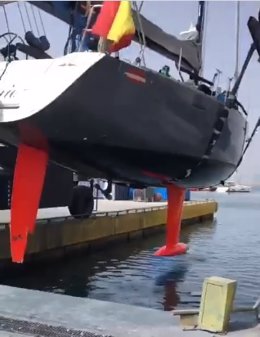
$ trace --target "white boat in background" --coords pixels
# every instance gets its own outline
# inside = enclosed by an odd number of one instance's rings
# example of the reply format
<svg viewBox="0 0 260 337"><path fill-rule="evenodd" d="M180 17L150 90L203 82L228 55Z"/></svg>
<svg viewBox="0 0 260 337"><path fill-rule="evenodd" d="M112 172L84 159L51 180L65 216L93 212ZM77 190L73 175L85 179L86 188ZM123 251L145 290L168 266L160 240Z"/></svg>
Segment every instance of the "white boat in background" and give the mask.
<svg viewBox="0 0 260 337"><path fill-rule="evenodd" d="M233 180L229 180L228 182L227 180L223 186L218 186L216 190L216 192L222 193L227 192L227 193L236 192L251 192L251 186L245 185L244 185L237 183Z"/></svg>
<svg viewBox="0 0 260 337"><path fill-rule="evenodd" d="M228 188L227 186L218 186L216 190L216 192L221 193L227 192Z"/></svg>
<svg viewBox="0 0 260 337"><path fill-rule="evenodd" d="M227 191L228 193L235 192L251 192L252 189L251 186L244 185L240 185L239 184L232 186L228 187Z"/></svg>

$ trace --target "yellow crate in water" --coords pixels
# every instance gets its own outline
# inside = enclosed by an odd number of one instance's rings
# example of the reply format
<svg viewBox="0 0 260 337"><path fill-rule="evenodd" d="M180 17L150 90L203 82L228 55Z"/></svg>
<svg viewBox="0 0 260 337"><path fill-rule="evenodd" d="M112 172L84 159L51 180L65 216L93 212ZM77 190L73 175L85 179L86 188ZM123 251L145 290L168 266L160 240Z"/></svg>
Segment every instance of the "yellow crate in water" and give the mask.
<svg viewBox="0 0 260 337"><path fill-rule="evenodd" d="M223 332L227 331L231 312L233 307L233 303L235 295L237 282L234 280L218 277L211 277L204 280L202 295L201 299L198 326L200 329L205 330L212 332Z"/></svg>

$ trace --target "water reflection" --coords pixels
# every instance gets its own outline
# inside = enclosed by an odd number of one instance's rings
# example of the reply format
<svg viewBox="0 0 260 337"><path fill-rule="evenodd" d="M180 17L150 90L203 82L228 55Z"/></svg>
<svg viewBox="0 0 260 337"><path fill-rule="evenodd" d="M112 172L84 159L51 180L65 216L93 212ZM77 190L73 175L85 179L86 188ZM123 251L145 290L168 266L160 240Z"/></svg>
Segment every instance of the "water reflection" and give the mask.
<svg viewBox="0 0 260 337"><path fill-rule="evenodd" d="M185 281L185 274L189 269L193 259L200 261L197 257L190 254L173 258L160 258L152 255L164 243L165 237L165 233L160 233L142 240L119 244L108 250L96 252L95 254L87 254L74 258L64 260L60 263L48 264L48 266L24 270L14 277L5 278L1 275L1 283L22 287L47 291L81 297L88 297L118 302L135 304L150 307L155 307L166 310L170 310L176 307L181 300L178 290L178 284ZM189 245L193 241L202 236L209 238L215 233L216 221L206 223L193 225L184 228L182 235L182 240Z"/></svg>
<svg viewBox="0 0 260 337"><path fill-rule="evenodd" d="M178 295L177 288L178 283L183 281L186 273L188 269L188 263L183 258L179 257L179 258L175 260L171 258L160 258L158 259L161 263L163 267L166 271L159 274L155 279L155 285L164 288L164 294L162 302L163 309L167 311L172 309L176 307L180 300L180 296Z"/></svg>

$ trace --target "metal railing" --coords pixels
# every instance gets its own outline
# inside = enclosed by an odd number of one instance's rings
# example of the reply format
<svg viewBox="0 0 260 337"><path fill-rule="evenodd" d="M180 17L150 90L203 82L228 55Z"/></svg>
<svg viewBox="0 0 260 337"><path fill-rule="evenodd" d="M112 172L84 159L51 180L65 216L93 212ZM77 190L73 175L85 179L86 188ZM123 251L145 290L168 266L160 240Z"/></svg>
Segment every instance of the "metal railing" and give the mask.
<svg viewBox="0 0 260 337"><path fill-rule="evenodd" d="M46 218L41 219L37 219L37 224L41 224L53 222L60 222L72 220L84 220L97 218L102 217L116 217L121 215L132 214L142 213L154 211L163 210L167 208L167 204L163 206L159 206L143 208L128 209L124 210L110 211L103 211L105 212L99 211L94 212L87 218L86 219L86 214L78 214L74 216L70 215L61 216ZM4 223L0 223L0 228L1 230L1 226L5 226L10 224L7 222L2 222ZM75 219L76 216L79 219Z"/></svg>
<svg viewBox="0 0 260 337"><path fill-rule="evenodd" d="M92 28L89 28L95 9L100 8L104 5L101 4L99 4L91 6L87 19L86 25L84 29L83 28L83 32L79 47L79 51L83 51L83 49L84 39L88 36L86 35L92 31Z"/></svg>
<svg viewBox="0 0 260 337"><path fill-rule="evenodd" d="M74 216L70 215L55 216L49 218L37 219L37 224L43 224L53 222L59 222L75 220L75 221L79 220L83 220L92 219L103 217L117 217L121 215L131 214L146 213L160 210L164 210L167 209L167 204L163 204L165 205L157 206L146 207L134 208L130 208L121 210L101 211L95 211L88 217L85 216L88 214L78 214ZM188 201L184 202L184 205L189 206L214 202L214 199L210 200ZM0 223L0 230L2 226L10 225L9 224L9 222L4 222Z"/></svg>

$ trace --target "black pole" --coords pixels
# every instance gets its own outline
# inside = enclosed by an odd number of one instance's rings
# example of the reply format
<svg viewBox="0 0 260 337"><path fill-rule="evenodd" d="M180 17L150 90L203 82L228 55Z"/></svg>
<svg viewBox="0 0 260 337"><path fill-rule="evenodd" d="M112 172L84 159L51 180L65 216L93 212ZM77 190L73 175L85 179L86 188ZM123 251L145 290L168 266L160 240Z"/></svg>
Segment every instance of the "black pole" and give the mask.
<svg viewBox="0 0 260 337"><path fill-rule="evenodd" d="M252 141L254 136L258 129L260 125L260 119L259 117L257 122L258 123L256 123L254 128L251 134L251 135L248 140L245 148L243 152L242 158L244 156L248 148Z"/></svg>
<svg viewBox="0 0 260 337"><path fill-rule="evenodd" d="M244 149L240 159L236 167L236 171L240 165L241 164L245 154L247 151L253 139L253 138L257 131L260 126L260 118L259 118L252 132L250 137L249 137L246 145ZM227 178L228 179L231 175Z"/></svg>
<svg viewBox="0 0 260 337"><path fill-rule="evenodd" d="M204 32L205 14L205 1L199 1L198 10L198 18L197 20L196 29L198 33L198 37L197 41L200 45L201 61L199 74L202 74L203 68L203 62L202 58L203 48L203 38Z"/></svg>
<svg viewBox="0 0 260 337"><path fill-rule="evenodd" d="M197 21L196 28L198 32L198 42L201 43L202 43L203 37L204 26L205 18L205 1L199 1L198 19Z"/></svg>
<svg viewBox="0 0 260 337"><path fill-rule="evenodd" d="M259 20L255 19L254 17L250 16L247 25L253 40L253 43L252 43L247 55L246 59L241 70L240 74L237 79L231 92L234 95L236 95L238 91L240 85L245 72L251 59L253 55L255 50L257 50L260 58L260 25ZM260 20L260 9L258 15Z"/></svg>
<svg viewBox="0 0 260 337"><path fill-rule="evenodd" d="M246 58L243 65L240 73L235 83L233 88L232 89L231 94L235 96L237 93L244 75L247 68L254 53L255 49L255 45L256 44L252 43L249 50Z"/></svg>

